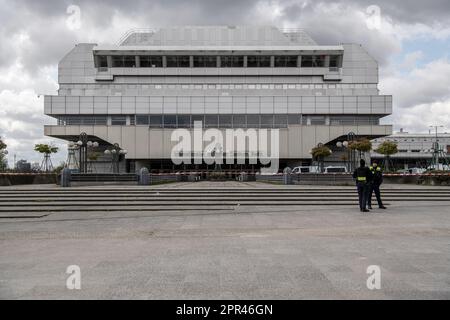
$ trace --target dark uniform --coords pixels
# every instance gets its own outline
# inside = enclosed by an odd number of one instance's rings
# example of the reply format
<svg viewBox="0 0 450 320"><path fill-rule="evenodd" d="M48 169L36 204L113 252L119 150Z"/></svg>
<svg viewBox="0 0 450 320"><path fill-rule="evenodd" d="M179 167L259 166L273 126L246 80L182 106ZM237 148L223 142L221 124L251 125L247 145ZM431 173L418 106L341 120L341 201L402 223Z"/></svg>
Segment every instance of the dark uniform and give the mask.
<svg viewBox="0 0 450 320"><path fill-rule="evenodd" d="M370 169L372 173L373 178L370 184L370 189L368 199L368 205L369 209L372 209L371 203L372 195L374 192L376 197L379 208L383 209L387 209L386 208L383 204L381 199L380 188L381 183L382 185L383 179L383 175L380 167L375 166L371 166Z"/></svg>
<svg viewBox="0 0 450 320"><path fill-rule="evenodd" d="M370 169L364 165L362 165L356 169L353 174L353 178L355 179L358 193L360 210L362 212L366 212L368 211L366 207L369 194L369 185L372 180L372 173Z"/></svg>

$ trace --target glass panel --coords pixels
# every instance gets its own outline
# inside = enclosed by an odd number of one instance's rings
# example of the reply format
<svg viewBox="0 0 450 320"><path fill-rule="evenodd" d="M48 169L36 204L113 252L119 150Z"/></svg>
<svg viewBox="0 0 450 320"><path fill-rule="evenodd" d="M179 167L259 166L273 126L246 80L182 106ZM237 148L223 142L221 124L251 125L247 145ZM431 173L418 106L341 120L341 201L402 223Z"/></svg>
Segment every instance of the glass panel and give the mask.
<svg viewBox="0 0 450 320"><path fill-rule="evenodd" d="M297 61L298 57L296 56L275 56L275 60L274 65L276 67L297 67Z"/></svg>
<svg viewBox="0 0 450 320"><path fill-rule="evenodd" d="M190 57L188 56L168 56L166 57L167 63L167 67L177 67L181 68L190 67Z"/></svg>
<svg viewBox="0 0 450 320"><path fill-rule="evenodd" d="M124 56L124 67L128 67L128 68L132 67L136 67L136 65L135 56Z"/></svg>
<svg viewBox="0 0 450 320"><path fill-rule="evenodd" d="M270 56L247 56L247 67L270 67Z"/></svg>
<svg viewBox="0 0 450 320"><path fill-rule="evenodd" d="M301 116L299 115L294 114L290 114L289 116L288 114L288 124L291 125L296 125L301 124Z"/></svg>
<svg viewBox="0 0 450 320"><path fill-rule="evenodd" d="M178 127L181 128L189 128L190 126L191 120L191 116L189 115L178 115Z"/></svg>
<svg viewBox="0 0 450 320"><path fill-rule="evenodd" d="M126 117L124 116L112 116L111 119L111 124L114 125L126 125Z"/></svg>
<svg viewBox="0 0 450 320"><path fill-rule="evenodd" d="M193 56L193 66L196 67L217 67L217 57L215 56Z"/></svg>
<svg viewBox="0 0 450 320"><path fill-rule="evenodd" d="M277 114L275 115L274 116L274 127L284 128L287 127L287 115L283 114Z"/></svg>
<svg viewBox="0 0 450 320"><path fill-rule="evenodd" d="M311 124L312 125L324 125L325 123L325 116L310 116Z"/></svg>
<svg viewBox="0 0 450 320"><path fill-rule="evenodd" d="M261 128L272 128L273 126L273 115L261 115Z"/></svg>
<svg viewBox="0 0 450 320"><path fill-rule="evenodd" d="M232 116L230 115L219 115L219 127L222 128L231 128L232 126Z"/></svg>
<svg viewBox="0 0 450 320"><path fill-rule="evenodd" d="M313 61L312 63L313 59L312 56L302 56L301 59L301 67L312 67L313 63Z"/></svg>
<svg viewBox="0 0 450 320"><path fill-rule="evenodd" d="M337 55L331 55L330 58L330 62L329 67L339 67L339 56Z"/></svg>
<svg viewBox="0 0 450 320"><path fill-rule="evenodd" d="M149 116L147 115L136 115L136 124L139 125L149 125Z"/></svg>
<svg viewBox="0 0 450 320"><path fill-rule="evenodd" d="M163 117L160 115L151 115L150 118L150 127L158 128L162 128L163 121Z"/></svg>
<svg viewBox="0 0 450 320"><path fill-rule="evenodd" d="M140 56L140 67L162 67L162 56Z"/></svg>
<svg viewBox="0 0 450 320"><path fill-rule="evenodd" d="M112 58L112 67L123 67L124 65L123 60L123 56L118 56L114 55L110 58Z"/></svg>
<svg viewBox="0 0 450 320"><path fill-rule="evenodd" d="M258 115L252 115L248 114L247 117L247 127L250 128L259 128L260 126L260 116Z"/></svg>
<svg viewBox="0 0 450 320"><path fill-rule="evenodd" d="M325 63L325 56L323 55L319 56L313 56L313 67L324 67Z"/></svg>
<svg viewBox="0 0 450 320"><path fill-rule="evenodd" d="M98 65L97 67L104 68L108 67L107 62L107 56L99 56L97 57Z"/></svg>
<svg viewBox="0 0 450 320"><path fill-rule="evenodd" d="M217 128L218 126L218 115L205 115L205 127L213 127Z"/></svg>
<svg viewBox="0 0 450 320"><path fill-rule="evenodd" d="M221 56L220 58L221 62L220 66L223 67L243 67L243 63L244 57L242 56Z"/></svg>
<svg viewBox="0 0 450 320"><path fill-rule="evenodd" d="M233 127L236 128L246 128L246 116L244 115L233 115Z"/></svg>
<svg viewBox="0 0 450 320"><path fill-rule="evenodd" d="M167 128L176 128L177 124L177 116L175 115L164 115L164 127Z"/></svg>

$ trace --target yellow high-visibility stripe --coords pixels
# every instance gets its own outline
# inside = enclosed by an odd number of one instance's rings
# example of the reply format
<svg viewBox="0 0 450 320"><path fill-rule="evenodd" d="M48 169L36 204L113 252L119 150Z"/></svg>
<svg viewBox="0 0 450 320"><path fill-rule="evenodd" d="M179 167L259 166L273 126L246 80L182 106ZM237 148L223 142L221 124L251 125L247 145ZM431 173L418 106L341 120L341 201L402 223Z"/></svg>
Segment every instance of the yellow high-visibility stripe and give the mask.
<svg viewBox="0 0 450 320"><path fill-rule="evenodd" d="M366 181L366 177L357 177L357 181Z"/></svg>

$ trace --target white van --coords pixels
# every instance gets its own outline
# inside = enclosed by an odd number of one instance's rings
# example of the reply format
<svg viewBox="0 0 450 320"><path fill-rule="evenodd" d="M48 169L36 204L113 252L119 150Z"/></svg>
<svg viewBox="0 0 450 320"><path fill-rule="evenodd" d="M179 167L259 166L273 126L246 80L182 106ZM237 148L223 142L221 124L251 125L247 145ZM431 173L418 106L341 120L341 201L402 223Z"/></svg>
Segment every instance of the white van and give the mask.
<svg viewBox="0 0 450 320"><path fill-rule="evenodd" d="M317 173L318 171L318 170L317 166L297 166L299 167L294 167L292 171L293 174L306 173Z"/></svg>
<svg viewBox="0 0 450 320"><path fill-rule="evenodd" d="M328 166L324 168L324 173L347 173L348 171L346 166Z"/></svg>

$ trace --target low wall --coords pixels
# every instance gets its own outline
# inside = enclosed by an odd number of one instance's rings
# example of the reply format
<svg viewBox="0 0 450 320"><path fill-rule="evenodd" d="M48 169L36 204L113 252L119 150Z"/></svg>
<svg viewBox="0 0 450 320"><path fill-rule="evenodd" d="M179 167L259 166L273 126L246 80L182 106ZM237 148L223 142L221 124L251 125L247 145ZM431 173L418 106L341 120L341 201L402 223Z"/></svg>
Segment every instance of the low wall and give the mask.
<svg viewBox="0 0 450 320"><path fill-rule="evenodd" d="M22 185L29 184L56 184L57 180L57 175L53 173L0 173L0 186Z"/></svg>

